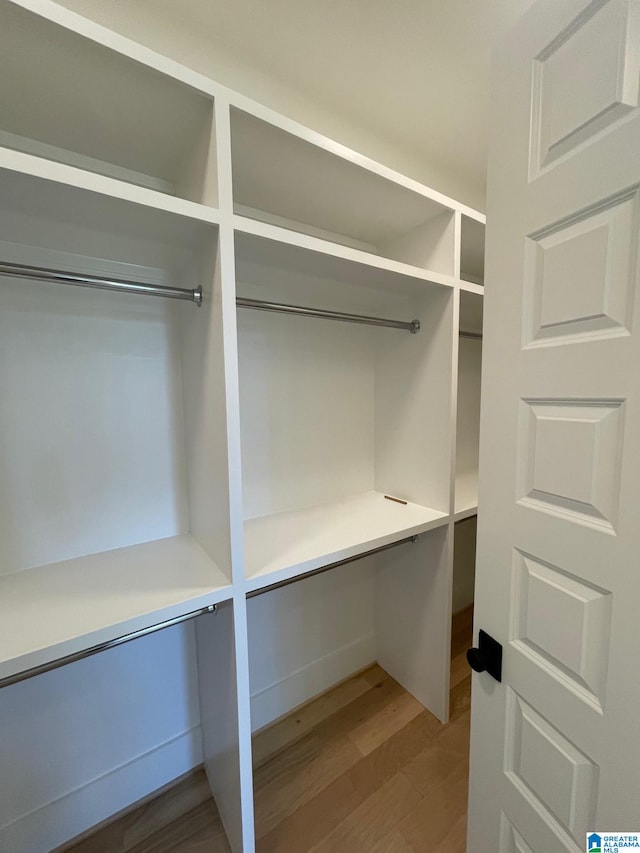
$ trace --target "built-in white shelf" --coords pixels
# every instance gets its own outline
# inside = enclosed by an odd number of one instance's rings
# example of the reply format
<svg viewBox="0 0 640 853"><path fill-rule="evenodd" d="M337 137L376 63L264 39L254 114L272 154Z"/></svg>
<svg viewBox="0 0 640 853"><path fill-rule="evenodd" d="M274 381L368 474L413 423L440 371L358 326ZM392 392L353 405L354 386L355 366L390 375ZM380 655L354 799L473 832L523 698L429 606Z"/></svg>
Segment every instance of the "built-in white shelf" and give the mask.
<svg viewBox="0 0 640 853"><path fill-rule="evenodd" d="M95 195L97 205L100 198L132 202L143 208L154 209L197 222L212 224L218 224L220 217L218 208L171 196L155 190L139 186L135 186L116 178L93 173L77 167L61 163L52 163L41 157L0 146L0 169L3 173L12 173L51 183L53 192L64 191L64 187L87 191Z"/></svg>
<svg viewBox="0 0 640 853"><path fill-rule="evenodd" d="M414 290L418 293L430 284L453 287L453 277L425 269L281 227L235 215L234 220L238 258L240 264L247 263L272 267L283 267L293 272L341 281L347 284L366 285L372 288Z"/></svg>
<svg viewBox="0 0 640 853"><path fill-rule="evenodd" d="M72 165L171 195L216 203L213 109L212 97L153 69L118 50L97 42L6 1L2 6L2 25L0 29L0 54L7 72L0 75L0 145L43 156L50 161Z"/></svg>
<svg viewBox="0 0 640 853"><path fill-rule="evenodd" d="M458 284L460 288L461 292L464 292L482 296L484 295L484 285L474 283L462 280L459 280Z"/></svg>
<svg viewBox="0 0 640 853"><path fill-rule="evenodd" d="M248 591L284 581L335 562L348 559L407 537L423 533L446 524L448 520L447 514L411 503L404 504L389 500L382 494L372 491L337 502L246 520L244 526L245 572Z"/></svg>
<svg viewBox="0 0 640 853"><path fill-rule="evenodd" d="M412 508L398 511L376 491L408 499L426 524L446 516L449 509L450 447L450 408L432 403L451 399L453 289L382 271L251 234L236 234L236 277L239 296L402 321L420 320L420 333L258 311L238 309L239 376L244 515L256 544L256 554L264 554L262 527L269 536L268 518L282 519L284 539L291 521L301 512L301 541L308 536L312 552L302 557L257 564L248 556L248 575L290 568L294 576L311 559L316 567L353 543L355 554L368 546L370 536L356 511L340 504L352 496L372 492L379 505L366 503L366 512L376 506L387 520L397 519L401 527L390 531L401 536ZM337 523L345 538L315 554L314 543ZM309 513L306 507L339 506L324 524L322 509ZM349 539L349 527L354 527L354 540Z"/></svg>
<svg viewBox="0 0 640 853"><path fill-rule="evenodd" d="M221 384L221 363L206 360L212 340L219 342L219 313L213 298L218 229L214 223L125 196L160 194L10 150L0 160L0 261L16 264L183 289L203 287L203 305L41 281L6 274L0 277L0 322L4 344L0 388L0 433L6 462L0 488L0 676L28 669L211 603L231 584L211 555L229 564L225 513L209 509L218 489L227 503L226 483L215 468L226 472L224 451L200 453L199 436L220 429L216 405L202 406ZM168 202L197 209L199 205L166 197ZM106 183L124 189L124 193L112 193ZM105 184L97 190L88 188L95 182ZM196 538L178 534L190 529Z"/></svg>
<svg viewBox="0 0 640 853"><path fill-rule="evenodd" d="M191 535L183 535L85 556L0 576L0 680L7 677L225 600L231 597L229 580Z"/></svg>
<svg viewBox="0 0 640 853"><path fill-rule="evenodd" d="M289 228L368 252L448 275L454 273L454 203L417 183L396 175L365 158L334 145L332 150L291 122L286 129L242 110L232 108L231 125L234 205L236 212L255 219L278 224L286 223Z"/></svg>
<svg viewBox="0 0 640 853"><path fill-rule="evenodd" d="M211 247L217 242L218 210L136 187L60 164L52 164L31 155L0 149L0 262L47 266L71 272L113 276L163 285L198 286L210 272Z"/></svg>
<svg viewBox="0 0 640 853"><path fill-rule="evenodd" d="M478 504L478 475L477 471L461 472L456 476L455 487L455 512L454 519L457 521L470 517L477 514Z"/></svg>

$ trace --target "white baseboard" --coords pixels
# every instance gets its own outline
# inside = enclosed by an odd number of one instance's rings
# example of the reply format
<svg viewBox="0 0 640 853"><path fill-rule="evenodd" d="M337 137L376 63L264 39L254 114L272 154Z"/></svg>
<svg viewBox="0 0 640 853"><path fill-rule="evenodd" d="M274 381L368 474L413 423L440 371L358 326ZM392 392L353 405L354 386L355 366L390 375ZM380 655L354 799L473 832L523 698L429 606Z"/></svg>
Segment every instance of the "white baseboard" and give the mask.
<svg viewBox="0 0 640 853"><path fill-rule="evenodd" d="M370 633L347 645L343 646L295 671L251 696L252 731L256 731L274 720L333 686L376 660L376 648L375 633Z"/></svg>
<svg viewBox="0 0 640 853"><path fill-rule="evenodd" d="M120 767L0 828L0 850L15 853L47 853L141 799L202 763L201 726L197 726L166 743Z"/></svg>

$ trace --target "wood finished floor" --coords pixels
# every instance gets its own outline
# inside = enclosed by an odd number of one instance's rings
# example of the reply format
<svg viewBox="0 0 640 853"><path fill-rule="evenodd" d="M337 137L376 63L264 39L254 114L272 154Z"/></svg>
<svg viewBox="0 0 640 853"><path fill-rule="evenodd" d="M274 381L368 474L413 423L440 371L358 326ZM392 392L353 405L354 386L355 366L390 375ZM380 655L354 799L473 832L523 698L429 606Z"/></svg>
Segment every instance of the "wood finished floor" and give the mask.
<svg viewBox="0 0 640 853"><path fill-rule="evenodd" d="M469 736L470 673L463 655L471 640L472 609L455 616L452 636L451 721L444 727L376 664L254 736L254 775L257 853L465 853ZM202 770L197 771L143 805L66 849L67 853L225 853L230 849Z"/></svg>

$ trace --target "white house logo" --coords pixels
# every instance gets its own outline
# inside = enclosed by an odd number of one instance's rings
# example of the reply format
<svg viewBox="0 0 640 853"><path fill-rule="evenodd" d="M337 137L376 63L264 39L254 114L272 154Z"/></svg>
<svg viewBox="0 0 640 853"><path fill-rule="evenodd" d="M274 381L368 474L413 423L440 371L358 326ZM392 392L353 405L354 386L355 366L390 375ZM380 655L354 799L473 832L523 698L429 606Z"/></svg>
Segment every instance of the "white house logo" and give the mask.
<svg viewBox="0 0 640 853"><path fill-rule="evenodd" d="M626 850L636 849L640 850L640 833L624 833L604 832L596 833L587 833L586 840L586 849L587 853L625 853Z"/></svg>

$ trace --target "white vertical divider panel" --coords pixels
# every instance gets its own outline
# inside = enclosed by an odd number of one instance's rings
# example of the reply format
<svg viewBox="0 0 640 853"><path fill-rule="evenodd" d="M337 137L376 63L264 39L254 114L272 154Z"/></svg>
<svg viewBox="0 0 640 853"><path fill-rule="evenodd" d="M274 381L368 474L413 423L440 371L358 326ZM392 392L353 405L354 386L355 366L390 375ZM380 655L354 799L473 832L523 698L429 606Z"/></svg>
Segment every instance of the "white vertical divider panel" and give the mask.
<svg viewBox="0 0 640 853"><path fill-rule="evenodd" d="M176 178L176 194L180 197L187 198L198 203L217 207L219 202L218 195L218 166L216 120L215 115L215 105L212 101L210 110L202 122L190 156L186 158L179 173Z"/></svg>
<svg viewBox="0 0 640 853"><path fill-rule="evenodd" d="M421 304L421 354L406 348L406 363L401 364L402 348L386 358L378 371L376 439L380 444L376 461L377 488L385 492L392 483L404 490L400 495L446 512L451 510L454 499L452 476L455 469L455 431L459 292L455 288L451 291L435 291ZM420 536L417 543L393 549L377 556L376 603L377 662L444 723L448 719L453 545L453 523L444 527ZM405 435L396 441L393 462L384 456L384 434L392 428L384 419L403 418L392 429ZM405 395L396 400L399 376Z"/></svg>
<svg viewBox="0 0 640 853"><path fill-rule="evenodd" d="M376 616L377 657L380 666L421 702L427 709L443 722L447 722L449 710L449 675L451 603L452 524L421 535L416 543L399 546L376 556L377 571L375 612Z"/></svg>
<svg viewBox="0 0 640 853"><path fill-rule="evenodd" d="M226 440L230 557L233 582L233 607L223 607L215 617L199 619L197 623L198 664L204 761L208 779L234 853L252 853L254 846L250 705L246 608L244 588L242 524L241 475L233 229L232 222L231 155L229 103L221 99L215 99L215 118L218 188L221 221L218 246L217 285L221 322L219 331L224 373L216 390L215 401L226 418L227 432Z"/></svg>
<svg viewBox="0 0 640 853"><path fill-rule="evenodd" d="M460 487L464 486L464 493L459 494L456 508L459 512L472 503L477 504L477 479L479 448L480 395L482 355L482 341L463 338L459 341L458 408L458 420L456 430L456 476Z"/></svg>
<svg viewBox="0 0 640 853"><path fill-rule="evenodd" d="M454 211L446 211L413 228L409 231L379 244L379 252L383 256L429 270L447 275L453 275L453 248L455 237Z"/></svg>
<svg viewBox="0 0 640 853"><path fill-rule="evenodd" d="M456 428L459 412L458 398L460 377L460 343L459 339L460 321L460 309L461 297L459 287L455 287L453 294L452 351L451 415L451 419L449 435L450 447L450 460L451 464L450 471L449 511L452 518L455 512L456 490L457 451ZM459 254L456 259L456 264L459 265ZM458 237L461 232L458 228ZM462 220L458 214L457 219Z"/></svg>
<svg viewBox="0 0 640 853"><path fill-rule="evenodd" d="M454 213L454 234L453 243L454 259L453 274L455 279L459 279L461 270L461 256L462 234L462 213L457 209Z"/></svg>
<svg viewBox="0 0 640 853"><path fill-rule="evenodd" d="M183 402L191 532L227 577L231 580L231 558L229 542L229 481L227 427L224 407L219 402L224 399L225 388L221 286L221 253L218 239L206 247L199 280L203 288L203 301L200 307L189 305L189 313L183 313Z"/></svg>
<svg viewBox="0 0 640 853"><path fill-rule="evenodd" d="M443 722L448 721L449 715L451 660L451 634L453 610L454 588L455 526L454 520L456 496L457 445L456 428L459 412L460 342L459 338L461 297L460 288L456 286L453 293L452 344L451 412L449 435L450 447L450 476L449 505L450 519L447 529L446 565L447 589L445 616L446 621L444 631L445 643L444 652L444 681L446 693L444 698L445 714L441 718ZM455 213L454 265L455 278L459 280L461 257L461 239L462 217L459 211Z"/></svg>

